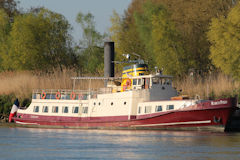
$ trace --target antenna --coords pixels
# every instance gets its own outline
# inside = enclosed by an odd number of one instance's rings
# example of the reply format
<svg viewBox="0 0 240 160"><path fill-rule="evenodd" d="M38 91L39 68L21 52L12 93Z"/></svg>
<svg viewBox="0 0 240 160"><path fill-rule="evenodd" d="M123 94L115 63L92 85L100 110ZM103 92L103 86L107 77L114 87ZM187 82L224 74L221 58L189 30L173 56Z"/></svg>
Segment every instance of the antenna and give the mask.
<svg viewBox="0 0 240 160"><path fill-rule="evenodd" d="M130 54L123 54L123 56L125 56L129 61L130 59Z"/></svg>
<svg viewBox="0 0 240 160"><path fill-rule="evenodd" d="M130 54L122 54L125 58L126 56L127 61L112 61L113 63L118 64L129 63L133 63L144 64L144 60L140 59L141 56L135 53L131 53L134 55L138 57L138 59L136 60L130 60L131 56Z"/></svg>

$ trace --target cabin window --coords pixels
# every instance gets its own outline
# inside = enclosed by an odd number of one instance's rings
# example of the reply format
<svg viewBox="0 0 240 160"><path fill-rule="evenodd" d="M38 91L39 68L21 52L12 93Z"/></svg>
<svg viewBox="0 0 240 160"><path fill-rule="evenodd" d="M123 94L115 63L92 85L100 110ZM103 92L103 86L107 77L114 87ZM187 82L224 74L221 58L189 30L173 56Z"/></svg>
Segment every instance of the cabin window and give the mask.
<svg viewBox="0 0 240 160"><path fill-rule="evenodd" d="M169 79L165 79L162 81L163 85L171 85L171 80Z"/></svg>
<svg viewBox="0 0 240 160"><path fill-rule="evenodd" d="M83 111L82 112L86 114L88 113L88 107L83 107Z"/></svg>
<svg viewBox="0 0 240 160"><path fill-rule="evenodd" d="M100 101L99 103L99 107L101 105Z"/></svg>
<svg viewBox="0 0 240 160"><path fill-rule="evenodd" d="M158 112L162 111L162 106L159 105L158 107L157 105L155 111Z"/></svg>
<svg viewBox="0 0 240 160"><path fill-rule="evenodd" d="M43 108L42 112L47 113L48 113L48 106L43 106Z"/></svg>
<svg viewBox="0 0 240 160"><path fill-rule="evenodd" d="M52 109L52 113L58 113L58 106L53 106Z"/></svg>
<svg viewBox="0 0 240 160"><path fill-rule="evenodd" d="M153 78L152 79L153 84L159 84L159 78L155 78L157 77Z"/></svg>
<svg viewBox="0 0 240 160"><path fill-rule="evenodd" d="M63 113L68 113L68 106L64 106L63 109Z"/></svg>
<svg viewBox="0 0 240 160"><path fill-rule="evenodd" d="M73 107L72 113L78 113L79 111L79 107Z"/></svg>
<svg viewBox="0 0 240 160"><path fill-rule="evenodd" d="M141 112L141 106L139 106L138 110L138 114L142 113Z"/></svg>
<svg viewBox="0 0 240 160"><path fill-rule="evenodd" d="M39 106L34 106L33 112L39 112Z"/></svg>
<svg viewBox="0 0 240 160"><path fill-rule="evenodd" d="M171 85L171 80L169 79L167 79L166 82L167 85Z"/></svg>
<svg viewBox="0 0 240 160"><path fill-rule="evenodd" d="M133 79L133 85L137 85L137 79Z"/></svg>
<svg viewBox="0 0 240 160"><path fill-rule="evenodd" d="M113 102L111 102L111 105L113 105Z"/></svg>
<svg viewBox="0 0 240 160"><path fill-rule="evenodd" d="M174 109L174 105L167 105L167 108L165 109L170 110Z"/></svg>
<svg viewBox="0 0 240 160"><path fill-rule="evenodd" d="M153 107L149 106L145 106L145 113L151 113L151 108Z"/></svg>
<svg viewBox="0 0 240 160"><path fill-rule="evenodd" d="M141 79L138 79L138 85L141 85Z"/></svg>
<svg viewBox="0 0 240 160"><path fill-rule="evenodd" d="M128 102L124 102L124 105L128 104L126 103Z"/></svg>

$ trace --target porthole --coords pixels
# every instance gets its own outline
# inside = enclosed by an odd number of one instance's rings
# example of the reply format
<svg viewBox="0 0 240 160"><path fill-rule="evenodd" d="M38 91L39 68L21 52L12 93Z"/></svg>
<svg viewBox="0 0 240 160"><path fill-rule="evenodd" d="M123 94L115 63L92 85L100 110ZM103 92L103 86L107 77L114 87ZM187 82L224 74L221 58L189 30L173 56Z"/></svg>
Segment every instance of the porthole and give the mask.
<svg viewBox="0 0 240 160"><path fill-rule="evenodd" d="M113 102L111 102L111 105L113 105Z"/></svg>
<svg viewBox="0 0 240 160"><path fill-rule="evenodd" d="M126 103L128 102L124 102L124 105L128 104Z"/></svg>
<svg viewBox="0 0 240 160"><path fill-rule="evenodd" d="M100 101L99 104L98 102L99 106L101 105Z"/></svg>
<svg viewBox="0 0 240 160"><path fill-rule="evenodd" d="M96 104L96 102L94 102L94 107Z"/></svg>

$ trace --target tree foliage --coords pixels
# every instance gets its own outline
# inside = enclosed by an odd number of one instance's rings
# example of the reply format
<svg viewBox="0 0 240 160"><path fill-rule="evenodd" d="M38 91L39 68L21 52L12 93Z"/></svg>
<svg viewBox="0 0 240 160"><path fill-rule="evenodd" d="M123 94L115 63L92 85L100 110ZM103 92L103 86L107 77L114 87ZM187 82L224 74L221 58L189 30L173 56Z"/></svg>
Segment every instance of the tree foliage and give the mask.
<svg viewBox="0 0 240 160"><path fill-rule="evenodd" d="M211 44L210 48L211 52L210 57L214 65L222 70L226 73L231 75L239 79L240 75L240 21L240 3L239 3L233 8L232 8L227 17L222 16L218 18L214 18L211 23L209 32L208 33L208 38Z"/></svg>
<svg viewBox="0 0 240 160"><path fill-rule="evenodd" d="M181 39L176 30L174 24L170 19L170 15L163 5L156 5L150 2L145 2L142 13L136 13L135 15L136 25L141 39L146 47L147 53L146 53L149 60L150 68L156 66L159 68L163 68L165 73L175 75L180 75L183 71L183 66L187 63L183 63L182 59L184 52L183 48L180 42Z"/></svg>
<svg viewBox="0 0 240 160"><path fill-rule="evenodd" d="M201 0L194 1L196 0L177 0L173 1L163 0L152 0L156 3L159 3L165 5L171 13L171 18L175 23L177 29L181 35L185 50L188 56L189 68L193 68L201 73L208 72L212 65L209 59L209 53L210 55L209 47L209 43L207 39L206 33L208 30L209 24L212 18L227 14L232 5L235 5L233 0Z"/></svg>
<svg viewBox="0 0 240 160"><path fill-rule="evenodd" d="M3 57L2 57L4 53L7 49L8 48L8 44L7 43L9 34L11 27L10 22L10 18L7 14L3 9L0 9L0 70L4 69L3 68L2 64L3 60Z"/></svg>
<svg viewBox="0 0 240 160"><path fill-rule="evenodd" d="M124 17L120 17L116 12L114 12L112 18L111 16L111 21L112 25L109 30L110 30L111 39L115 42L115 44L116 60L121 61L124 59L123 54L132 54L133 58L135 56L131 53L136 53L140 55L143 60L148 61L147 53L144 44L140 38L140 36L136 28L137 27L135 22L134 13L137 10L132 9L131 5L132 6L139 7L141 6L137 3L132 3L126 12ZM117 65L115 69L120 70L122 69L122 65Z"/></svg>
<svg viewBox="0 0 240 160"><path fill-rule="evenodd" d="M236 1L228 0L220 0L222 1L214 0L197 0L199 1L191 0L171 0L173 1L165 0L133 0L126 11L124 15L117 21L112 21L113 26L117 26L122 29L116 32L113 29L111 34L113 39L117 42L118 50L122 52L126 51L129 53L135 52L140 54L147 62L149 59L147 48L145 42L141 41L140 34L143 34L138 31L138 26L134 17L134 12L143 13L146 2L152 2L156 6L163 5L169 14L169 19L175 24L175 29L179 35L182 44L184 49L185 55L183 60L186 65L181 69L182 74L186 74L189 69L194 69L202 73L204 72L208 72L212 66L211 62L209 59L210 50L209 52L209 43L207 39L206 33L208 30L209 24L212 18L227 14L230 8L234 5ZM117 20L118 16L112 16ZM157 19L159 22L163 19Z"/></svg>
<svg viewBox="0 0 240 160"><path fill-rule="evenodd" d="M2 53L3 61L3 65L5 69L22 70L31 70L50 71L54 68L58 68L62 69L63 66L71 66L71 63L74 58L74 56L71 50L71 37L68 32L70 28L70 26L63 16L43 8L24 14L16 16L12 25L11 31L8 40L8 48Z"/></svg>
<svg viewBox="0 0 240 160"><path fill-rule="evenodd" d="M95 73L99 74L103 72L103 64L104 60L103 57L104 53L103 46L103 42L106 35L102 34L97 31L95 27L94 16L90 13L84 14L80 12L79 12L77 16L76 20L80 25L83 32L83 37L79 44L78 48L79 56L79 62L81 65L81 71L84 73Z"/></svg>
<svg viewBox="0 0 240 160"><path fill-rule="evenodd" d="M15 13L16 14L19 12L16 7L17 7L17 5L18 1L12 0L0 0L0 9L4 9L4 10L9 17L13 18Z"/></svg>

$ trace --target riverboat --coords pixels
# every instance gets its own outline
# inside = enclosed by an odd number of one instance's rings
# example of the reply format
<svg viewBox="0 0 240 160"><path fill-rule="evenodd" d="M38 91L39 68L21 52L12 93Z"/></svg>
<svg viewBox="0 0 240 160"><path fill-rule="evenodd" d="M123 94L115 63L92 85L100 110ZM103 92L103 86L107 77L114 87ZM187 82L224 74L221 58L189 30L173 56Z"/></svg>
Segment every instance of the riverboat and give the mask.
<svg viewBox="0 0 240 160"><path fill-rule="evenodd" d="M105 87L94 90L75 90L74 88L70 90L34 90L32 96L32 101L29 107L25 109L19 109L15 103L8 121L13 121L19 125L38 127L77 128L102 129L166 129L189 130L197 129L204 130L212 130L219 129L225 131L233 113L237 108L237 100L234 98L230 98L214 100L203 100L198 97L191 99L187 96L179 96L177 91L172 85L172 76L162 75L161 73L149 74L146 64L140 63L129 65L123 68L122 77L114 77L112 73L114 70L113 64L114 48L112 43L106 43L104 50L105 61L110 61L103 64L109 66L105 70L111 70L108 76L102 77L71 77L75 81L81 79L91 81L101 79L105 81ZM111 82L119 82L117 83L109 83Z"/></svg>

